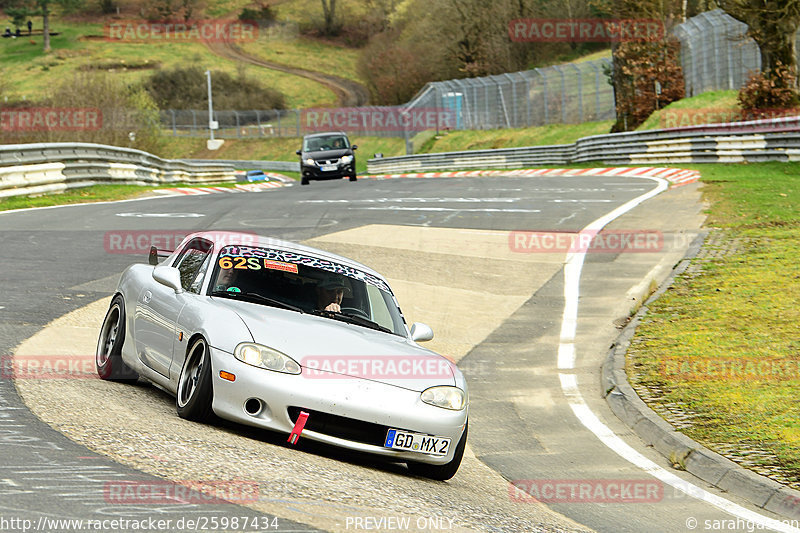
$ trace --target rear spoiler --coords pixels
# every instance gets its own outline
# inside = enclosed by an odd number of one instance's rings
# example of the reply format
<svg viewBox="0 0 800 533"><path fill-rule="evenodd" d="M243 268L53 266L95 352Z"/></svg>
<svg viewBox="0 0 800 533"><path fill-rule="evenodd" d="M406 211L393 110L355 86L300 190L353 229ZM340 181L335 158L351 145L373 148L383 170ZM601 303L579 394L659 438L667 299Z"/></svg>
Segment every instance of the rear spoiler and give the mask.
<svg viewBox="0 0 800 533"><path fill-rule="evenodd" d="M148 259L149 264L154 266L159 264L159 258L165 258L172 254L172 251L168 250L158 250L155 246L151 246Z"/></svg>

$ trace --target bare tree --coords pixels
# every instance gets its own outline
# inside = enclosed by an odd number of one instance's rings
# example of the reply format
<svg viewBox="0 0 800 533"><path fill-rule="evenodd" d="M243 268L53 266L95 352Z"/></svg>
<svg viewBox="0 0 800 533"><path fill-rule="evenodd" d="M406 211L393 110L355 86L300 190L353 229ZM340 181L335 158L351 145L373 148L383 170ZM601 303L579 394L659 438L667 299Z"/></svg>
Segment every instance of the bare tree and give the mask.
<svg viewBox="0 0 800 533"><path fill-rule="evenodd" d="M734 18L748 25L748 35L752 37L759 47L761 59L761 72L779 84L783 81L783 77L774 75L781 65L787 67L794 76L794 88L797 88L797 54L795 42L795 35L800 25L800 0L718 0L721 8Z"/></svg>

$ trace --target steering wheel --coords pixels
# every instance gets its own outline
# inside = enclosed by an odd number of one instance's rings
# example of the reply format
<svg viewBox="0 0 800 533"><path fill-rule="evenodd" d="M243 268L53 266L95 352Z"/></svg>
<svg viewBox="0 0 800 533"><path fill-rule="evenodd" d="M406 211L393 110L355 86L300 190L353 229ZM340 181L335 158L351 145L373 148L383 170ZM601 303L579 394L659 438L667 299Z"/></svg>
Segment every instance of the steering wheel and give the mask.
<svg viewBox="0 0 800 533"><path fill-rule="evenodd" d="M345 314L349 314L357 316L369 320L371 320L368 314L361 309L353 307L341 307L341 312Z"/></svg>

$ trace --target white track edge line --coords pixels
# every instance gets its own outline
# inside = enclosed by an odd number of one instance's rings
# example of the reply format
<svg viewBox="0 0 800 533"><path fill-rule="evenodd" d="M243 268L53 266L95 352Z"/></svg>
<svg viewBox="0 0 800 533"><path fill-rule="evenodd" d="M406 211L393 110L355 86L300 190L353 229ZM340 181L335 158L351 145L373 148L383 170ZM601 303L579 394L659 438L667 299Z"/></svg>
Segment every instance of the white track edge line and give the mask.
<svg viewBox="0 0 800 533"><path fill-rule="evenodd" d="M781 532L796 533L800 530L787 523L767 517L705 490L679 477L645 457L626 443L598 418L585 402L578 387L576 375L559 373L562 390L573 412L580 422L605 445L624 459L665 483L693 498L706 502L729 514L736 516L752 523ZM564 268L564 290L565 306L563 315L559 347L558 364L559 369L574 369L575 355L574 344L577 323L580 279L586 251L569 253ZM646 176L629 176L657 181L658 186L652 190L629 201L587 225L581 232L596 232L615 219L648 199L661 193L669 187L669 183L663 179Z"/></svg>

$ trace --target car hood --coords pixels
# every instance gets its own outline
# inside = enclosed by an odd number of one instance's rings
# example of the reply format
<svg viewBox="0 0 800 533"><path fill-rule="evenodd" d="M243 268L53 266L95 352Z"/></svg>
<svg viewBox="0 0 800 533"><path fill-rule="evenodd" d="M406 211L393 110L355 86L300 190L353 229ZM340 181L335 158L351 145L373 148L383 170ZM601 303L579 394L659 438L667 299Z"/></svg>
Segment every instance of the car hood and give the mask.
<svg viewBox="0 0 800 533"><path fill-rule="evenodd" d="M437 385L455 385L456 366L441 355L413 344L405 338L328 318L295 312L252 303L221 298L214 298L217 302L234 310L242 319L250 330L255 342L277 350L295 359L303 368L303 373L311 379L329 379L360 378L418 391Z"/></svg>
<svg viewBox="0 0 800 533"><path fill-rule="evenodd" d="M308 152L304 152L302 155L303 158L312 158L316 160L321 159L325 160L330 159L336 159L340 158L345 155L352 155L352 151L349 149L341 149L339 150L329 150Z"/></svg>

